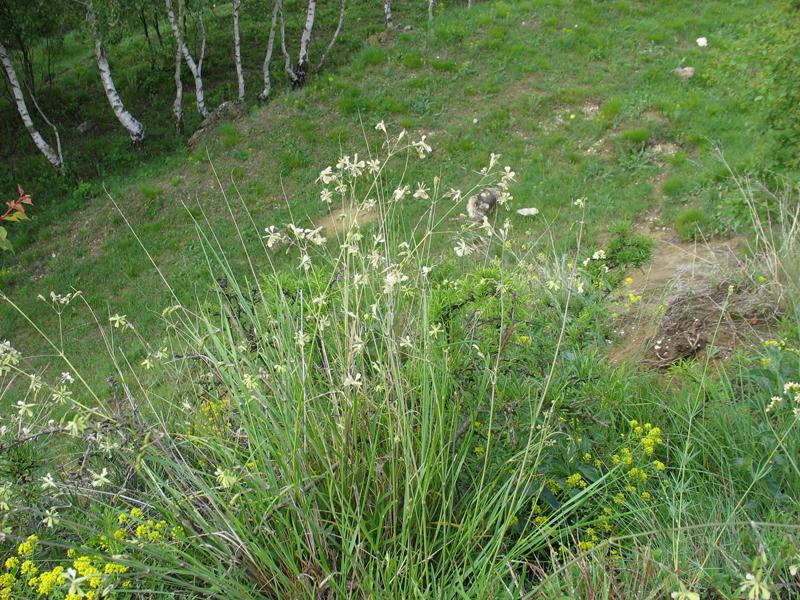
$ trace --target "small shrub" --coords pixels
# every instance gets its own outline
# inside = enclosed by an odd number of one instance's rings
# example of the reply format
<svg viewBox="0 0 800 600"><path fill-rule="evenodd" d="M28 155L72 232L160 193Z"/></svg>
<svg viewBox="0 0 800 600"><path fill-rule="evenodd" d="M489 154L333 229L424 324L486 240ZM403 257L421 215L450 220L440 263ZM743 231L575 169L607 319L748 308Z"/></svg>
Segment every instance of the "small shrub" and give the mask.
<svg viewBox="0 0 800 600"><path fill-rule="evenodd" d="M696 207L687 207L678 213L675 219L674 228L681 237L686 240L702 239L705 235L707 229L709 225L707 216L703 211Z"/></svg>
<svg viewBox="0 0 800 600"><path fill-rule="evenodd" d="M236 126L232 123L224 123L218 127L217 132L222 146L225 150L229 150L235 147L239 142L239 132Z"/></svg>
<svg viewBox="0 0 800 600"><path fill-rule="evenodd" d="M404 67L415 70L421 68L423 65L423 60L422 55L418 52L413 50L404 54L401 61Z"/></svg>
<svg viewBox="0 0 800 600"><path fill-rule="evenodd" d="M662 184L661 191L666 197L673 198L677 198L683 195L687 190L688 185L685 176L677 175L672 175L666 178Z"/></svg>
<svg viewBox="0 0 800 600"><path fill-rule="evenodd" d="M619 135L619 139L626 145L630 147L642 147L650 140L650 132L647 128L639 127L634 127L625 130Z"/></svg>

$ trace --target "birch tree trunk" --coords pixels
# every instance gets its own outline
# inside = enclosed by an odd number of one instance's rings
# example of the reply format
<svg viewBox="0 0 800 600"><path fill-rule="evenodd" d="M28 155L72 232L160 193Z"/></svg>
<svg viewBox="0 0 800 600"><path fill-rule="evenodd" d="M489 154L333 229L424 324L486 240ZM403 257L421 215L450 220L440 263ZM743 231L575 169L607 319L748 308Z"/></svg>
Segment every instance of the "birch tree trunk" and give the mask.
<svg viewBox="0 0 800 600"><path fill-rule="evenodd" d="M343 24L345 14L346 0L340 0L340 9L337 27L329 43L326 47L317 66L317 72L321 69L326 59L329 52L336 41L341 31Z"/></svg>
<svg viewBox="0 0 800 600"><path fill-rule="evenodd" d="M180 46L176 44L175 63L175 69L174 78L176 86L176 94L173 106L173 111L176 121L176 128L178 132L183 132L183 114L182 110L183 86L181 77L182 59L182 51Z"/></svg>
<svg viewBox="0 0 800 600"><path fill-rule="evenodd" d="M259 95L259 100L265 100L270 96L271 89L270 65L272 58L278 13L282 8L282 0L274 0L274 5L272 15L271 25L266 53L263 65L263 70L264 86L262 91Z"/></svg>
<svg viewBox="0 0 800 600"><path fill-rule="evenodd" d="M195 62L186 44L173 8L172 0L165 0L168 18L177 44L181 51L184 59L194 79L197 108L202 117L206 118L209 113L205 104L202 77L202 62L204 57L206 40L205 29L203 25L202 30L201 54L198 62ZM179 11L182 15L184 6L184 0L178 0L179 4Z"/></svg>
<svg viewBox="0 0 800 600"><path fill-rule="evenodd" d="M383 5L384 6L385 24L386 29L393 29L393 22L391 6L391 0L384 0Z"/></svg>
<svg viewBox="0 0 800 600"><path fill-rule="evenodd" d="M308 50L312 34L315 19L316 7L316 0L309 0L308 3L306 19L300 42L300 47L297 67L295 71L296 79L293 83L294 87L301 87L305 83L309 69Z"/></svg>
<svg viewBox="0 0 800 600"><path fill-rule="evenodd" d="M95 56L106 96L120 124L127 130L134 145L140 144L144 138L144 127L125 107L116 89L103 44L102 39L92 7L90 3L86 5L87 11L87 19L91 25L95 41Z"/></svg>
<svg viewBox="0 0 800 600"><path fill-rule="evenodd" d="M4 45L0 42L0 59L10 83L17 110L23 122L33 141L39 150L53 166L59 168L63 167L63 159L60 149L60 143L58 151L54 150L44 139L36 128L28 112L23 93L12 62Z"/></svg>
<svg viewBox="0 0 800 600"><path fill-rule="evenodd" d="M433 12L434 0L428 0L428 17L429 21L433 21Z"/></svg>
<svg viewBox="0 0 800 600"><path fill-rule="evenodd" d="M238 101L243 101L245 97L245 86L241 56L241 44L240 37L239 16L241 0L233 0L233 17L234 39L234 52L238 86Z"/></svg>

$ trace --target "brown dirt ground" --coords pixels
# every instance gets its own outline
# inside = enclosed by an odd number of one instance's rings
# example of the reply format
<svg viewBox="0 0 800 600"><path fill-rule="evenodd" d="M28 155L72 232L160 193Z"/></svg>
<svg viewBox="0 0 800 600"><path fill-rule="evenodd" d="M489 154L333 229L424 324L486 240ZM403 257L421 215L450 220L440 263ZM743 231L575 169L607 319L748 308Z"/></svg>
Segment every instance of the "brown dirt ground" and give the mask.
<svg viewBox="0 0 800 600"><path fill-rule="evenodd" d="M645 267L629 273L633 281L624 287L621 302L629 307L619 318L615 328L620 337L609 349L611 362L640 362L643 366L666 368L682 359L693 357L708 349L713 360L726 359L739 346L753 341L767 332L776 312L775 308L746 276L744 265L737 255L742 248L743 240L737 239L688 242L681 240L670 228L650 226L658 221L658 213L651 213L646 220L637 225L637 232L647 234L655 240L652 259ZM630 304L628 294L642 299Z"/></svg>

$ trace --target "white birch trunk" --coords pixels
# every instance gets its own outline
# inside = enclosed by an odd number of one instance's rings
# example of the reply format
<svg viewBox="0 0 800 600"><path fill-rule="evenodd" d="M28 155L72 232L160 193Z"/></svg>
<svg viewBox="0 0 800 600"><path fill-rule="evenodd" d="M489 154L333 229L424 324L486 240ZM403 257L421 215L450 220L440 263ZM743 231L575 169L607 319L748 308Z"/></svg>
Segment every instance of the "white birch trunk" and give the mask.
<svg viewBox="0 0 800 600"><path fill-rule="evenodd" d="M341 31L343 24L345 14L346 0L341 0L340 5L340 9L337 27L329 43L326 47L317 66L318 71L321 69L326 59L329 52L336 41Z"/></svg>
<svg viewBox="0 0 800 600"><path fill-rule="evenodd" d="M297 78L297 75L294 70L291 59L287 49L285 37L285 23L283 11L281 5L280 14L281 36L281 49L285 59L285 69L294 87Z"/></svg>
<svg viewBox="0 0 800 600"><path fill-rule="evenodd" d="M312 34L315 19L316 5L316 0L309 0L308 3L306 19L303 31L301 35L300 45L296 75L295 88L304 85L309 69L308 50Z"/></svg>
<svg viewBox="0 0 800 600"><path fill-rule="evenodd" d="M433 12L434 0L428 0L428 17L429 21L433 21Z"/></svg>
<svg viewBox="0 0 800 600"><path fill-rule="evenodd" d="M241 56L241 44L240 37L239 16L241 0L233 0L233 18L234 40L234 52L238 86L238 98L240 102L245 100L245 86Z"/></svg>
<svg viewBox="0 0 800 600"><path fill-rule="evenodd" d="M144 127L125 107L116 89L102 41L102 39L91 4L87 4L87 19L91 25L95 41L95 56L106 96L120 124L127 130L134 145L140 144L144 138Z"/></svg>
<svg viewBox="0 0 800 600"><path fill-rule="evenodd" d="M175 69L174 78L176 86L176 94L173 107L173 111L176 121L176 129L181 132L183 128L183 113L182 109L183 91L183 86L181 77L182 59L182 51L179 45L176 44L175 63Z"/></svg>
<svg viewBox="0 0 800 600"><path fill-rule="evenodd" d="M52 165L59 168L63 166L63 158L60 151L55 151L44 139L36 128L28 112L23 93L12 62L5 47L0 42L0 60L8 77L18 112L23 122L33 141L39 150L47 159Z"/></svg>
<svg viewBox="0 0 800 600"><path fill-rule="evenodd" d="M196 63L185 42L173 9L172 0L165 0L168 18L177 44L181 51L188 67L194 78L197 108L202 117L206 118L209 114L205 103L202 76L202 61L204 56L206 39L204 26L203 31L200 60ZM183 8L183 0L178 0L179 4L179 10L182 14Z"/></svg>
<svg viewBox="0 0 800 600"><path fill-rule="evenodd" d="M393 20L391 6L391 0L384 0L383 5L384 6L385 24L386 29L393 29Z"/></svg>
<svg viewBox="0 0 800 600"><path fill-rule="evenodd" d="M265 100L269 97L271 90L270 64L272 59L278 13L281 10L282 0L275 0L272 15L271 25L266 53L263 65L263 70L264 86L262 91L259 95L259 99Z"/></svg>

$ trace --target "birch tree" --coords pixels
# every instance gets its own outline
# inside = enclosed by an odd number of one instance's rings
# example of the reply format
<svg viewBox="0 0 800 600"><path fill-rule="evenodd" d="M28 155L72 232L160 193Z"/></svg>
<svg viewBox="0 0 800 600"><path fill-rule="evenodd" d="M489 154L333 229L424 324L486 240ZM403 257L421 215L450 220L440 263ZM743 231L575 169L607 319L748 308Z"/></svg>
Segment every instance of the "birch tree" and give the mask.
<svg viewBox="0 0 800 600"><path fill-rule="evenodd" d="M346 0L340 0L340 8L337 26L330 41L326 47L317 66L317 72L321 69L326 59L328 54L335 43L341 31L343 25L346 5Z"/></svg>
<svg viewBox="0 0 800 600"><path fill-rule="evenodd" d="M29 114L22 89L11 59L5 46L0 41L0 59L10 84L16 107L24 125L36 146L52 165L58 168L63 168L63 158L57 129L48 122L54 128L56 139L56 149L46 142L39 132Z"/></svg>
<svg viewBox="0 0 800 600"><path fill-rule="evenodd" d="M393 21L391 5L391 0L384 0L383 5L384 8L385 24L386 29L393 29Z"/></svg>
<svg viewBox="0 0 800 600"><path fill-rule="evenodd" d="M308 0L305 22L300 41L300 46L297 65L293 65L291 58L286 45L285 34L285 22L283 9L282 7L280 13L281 27L281 47L285 60L285 69L288 75L293 88L302 87L306 81L309 69L309 60L308 51L316 16L316 0Z"/></svg>
<svg viewBox="0 0 800 600"><path fill-rule="evenodd" d="M234 51L235 63L238 85L238 99L240 102L244 101L245 95L245 86L241 55L241 44L240 37L239 16L241 0L233 0L233 18L234 40Z"/></svg>
<svg viewBox="0 0 800 600"><path fill-rule="evenodd" d="M282 11L282 0L274 0L274 4L272 13L271 24L265 58L263 64L263 75L264 85L262 90L258 97L261 100L266 100L269 96L271 92L271 87L270 66L272 59L275 37L278 14Z"/></svg>
<svg viewBox="0 0 800 600"><path fill-rule="evenodd" d="M181 133L183 129L183 110L182 106L183 94L183 85L181 76L182 62L182 51L179 45L176 44L174 81L176 85L176 94L173 106L173 112L176 122L176 129Z"/></svg>
<svg viewBox="0 0 800 600"><path fill-rule="evenodd" d="M199 60L195 61L185 41L185 37L174 11L172 0L165 0L168 18L175 40L194 79L197 110L203 118L208 117L209 113L205 103L202 75L202 64L205 56L206 38L206 34L201 12L199 15L199 20L201 32L201 45L200 49ZM178 0L179 14L183 15L185 8L184 0Z"/></svg>
<svg viewBox="0 0 800 600"><path fill-rule="evenodd" d="M86 3L86 17L92 32L95 44L95 56L104 90L108 101L121 125L127 130L133 144L138 145L143 141L145 134L144 127L126 108L115 86L110 67L103 43L101 34L91 1Z"/></svg>

